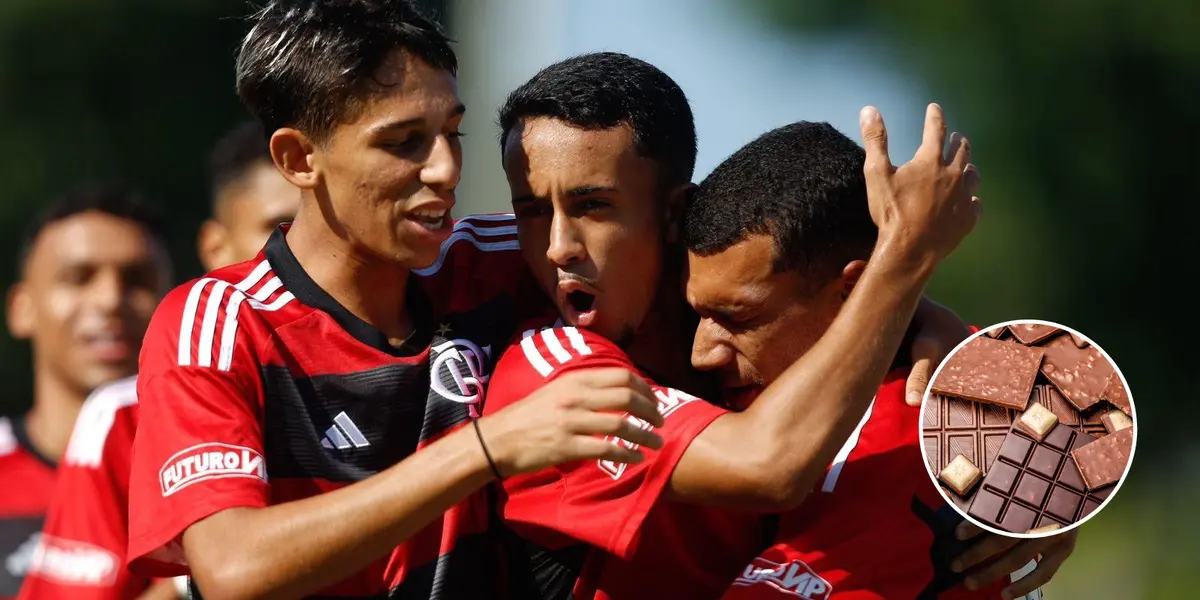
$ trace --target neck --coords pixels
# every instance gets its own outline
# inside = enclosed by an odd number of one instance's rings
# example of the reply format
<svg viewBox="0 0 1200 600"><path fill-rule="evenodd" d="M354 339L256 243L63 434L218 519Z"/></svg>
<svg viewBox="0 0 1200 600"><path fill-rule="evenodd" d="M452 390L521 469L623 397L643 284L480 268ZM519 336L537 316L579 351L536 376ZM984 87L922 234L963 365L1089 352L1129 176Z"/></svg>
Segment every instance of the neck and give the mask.
<svg viewBox="0 0 1200 600"><path fill-rule="evenodd" d="M87 396L87 392L78 390L53 372L45 360L35 362L34 389L34 400L32 409L25 416L25 424L30 442L37 452L57 462L65 450L81 406Z"/></svg>
<svg viewBox="0 0 1200 600"><path fill-rule="evenodd" d="M702 374L694 369L690 363L691 344L695 331L695 321L691 310L680 292L680 276L672 270L663 276L651 310L625 349L634 363L660 379L658 383L671 386L693 394L704 395L710 392L708 384Z"/></svg>
<svg viewBox="0 0 1200 600"><path fill-rule="evenodd" d="M390 341L398 345L411 333L413 327L406 307L406 293L410 270L372 255L356 245L346 231L329 227L315 202L306 202L287 233L287 243L298 263L315 283L348 311L387 335Z"/></svg>

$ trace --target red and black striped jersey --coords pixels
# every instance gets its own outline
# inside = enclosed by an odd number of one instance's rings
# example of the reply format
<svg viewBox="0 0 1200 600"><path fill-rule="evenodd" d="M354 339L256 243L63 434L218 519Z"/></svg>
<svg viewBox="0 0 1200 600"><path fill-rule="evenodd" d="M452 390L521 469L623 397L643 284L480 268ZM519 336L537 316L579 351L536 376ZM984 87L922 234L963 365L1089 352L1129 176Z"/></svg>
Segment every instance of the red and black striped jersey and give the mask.
<svg viewBox="0 0 1200 600"><path fill-rule="evenodd" d="M826 474L802 505L781 515L776 542L744 567L722 600L764 600L798 598L813 600L880 600L898 598L937 598L945 600L996 599L1008 580L979 591L968 591L949 569L950 562L969 545L954 538L954 529L963 519L941 497L926 472L919 445L919 411L904 402L907 369L898 369L888 375L862 420L840 450Z"/></svg>
<svg viewBox="0 0 1200 600"><path fill-rule="evenodd" d="M23 418L0 418L0 490L5 490L0 495L0 600L15 598L31 563L56 480L56 465L53 461L37 452L31 445L25 432Z"/></svg>
<svg viewBox="0 0 1200 600"><path fill-rule="evenodd" d="M624 465L603 461L578 461L505 480L501 508L507 526L520 538L509 543L509 560L527 570L533 581L525 583L538 597L607 600L651 598L718 598L740 567L761 549L759 515L677 502L661 498L674 470L690 443L712 422L728 411L684 392L652 382L615 343L591 331L571 327L555 326L528 330L502 354L493 376L486 412L498 411L564 374L574 371L620 366L639 373L650 384L666 422L655 431L665 440L661 450L642 449L645 458L641 463ZM637 419L638 426L651 427Z"/></svg>
<svg viewBox="0 0 1200 600"><path fill-rule="evenodd" d="M146 590L152 580L131 574L125 566L126 543L128 535L128 500L131 454L138 414L135 378L129 378L97 388L82 406L58 472L58 479L37 549L19 596L20 600L133 600Z"/></svg>
<svg viewBox="0 0 1200 600"><path fill-rule="evenodd" d="M515 224L509 215L482 215L459 220L433 266L416 272L409 286L409 302L417 331L403 348L392 347L383 333L353 315L312 282L288 248L285 229L277 230L256 260L216 271L169 293L152 320L141 353L138 386L140 417L131 476L129 556L132 570L157 577L188 573L180 542L182 532L202 518L231 507L259 507L307 498L357 482L391 466L466 422L488 379L494 351L509 338L522 316L547 305L526 271L518 249ZM488 527L489 506L481 492L460 503L395 550L357 574L322 592L323 596L454 598L493 596L495 553Z"/></svg>

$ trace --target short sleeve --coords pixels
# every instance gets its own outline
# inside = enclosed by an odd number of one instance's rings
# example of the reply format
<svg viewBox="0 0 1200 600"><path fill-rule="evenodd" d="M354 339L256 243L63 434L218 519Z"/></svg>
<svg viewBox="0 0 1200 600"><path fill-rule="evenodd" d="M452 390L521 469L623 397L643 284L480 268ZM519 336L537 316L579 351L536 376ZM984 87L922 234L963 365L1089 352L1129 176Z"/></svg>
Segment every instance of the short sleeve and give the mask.
<svg viewBox="0 0 1200 600"><path fill-rule="evenodd" d="M97 389L81 407L64 459L58 468L58 479L40 540L19 598L43 600L65 599L106 600L135 597L150 584L148 579L132 575L125 567L127 532L127 509L130 457L137 420L137 409L134 380L130 379Z"/></svg>
<svg viewBox="0 0 1200 600"><path fill-rule="evenodd" d="M266 507L269 496L263 446L261 383L254 338L265 334L245 296L221 280L202 279L177 289L161 304L147 332L140 361L137 391L140 405L140 422L135 439L130 480L129 558L131 571L149 576L166 577L188 574L180 542L183 531L198 521L230 507Z"/></svg>
<svg viewBox="0 0 1200 600"><path fill-rule="evenodd" d="M532 474L511 477L505 481L502 514L512 529L535 542L551 548L582 542L627 559L636 547L638 530L670 480L671 474L694 437L725 411L694 396L650 382L666 424L656 431L665 440L662 450L641 449L646 459L642 463L625 465L602 461L577 461ZM526 331L519 342L507 348L493 373L485 410L492 413L519 400L558 377L574 371L621 366L637 372L627 355L611 342L590 332L570 327ZM650 428L649 424L636 420L641 427Z"/></svg>

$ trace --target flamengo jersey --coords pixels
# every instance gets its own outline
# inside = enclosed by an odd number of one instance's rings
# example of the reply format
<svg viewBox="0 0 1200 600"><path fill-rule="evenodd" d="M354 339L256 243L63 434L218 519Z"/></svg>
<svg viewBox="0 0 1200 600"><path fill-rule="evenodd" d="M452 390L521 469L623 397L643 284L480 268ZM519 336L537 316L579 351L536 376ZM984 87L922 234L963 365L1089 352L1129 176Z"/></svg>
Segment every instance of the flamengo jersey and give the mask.
<svg viewBox="0 0 1200 600"><path fill-rule="evenodd" d="M25 433L23 418L0 418L0 489L5 490L0 495L0 600L15 598L31 562L56 479L56 468L54 462L38 453L31 445Z"/></svg>
<svg viewBox="0 0 1200 600"><path fill-rule="evenodd" d="M128 518L127 514L131 452L137 421L136 378L129 378L96 389L83 405L76 421L64 459L58 471L58 479L40 540L19 597L23 600L70 599L101 600L131 600L138 597L151 583L147 578L132 575L125 567Z"/></svg>
<svg viewBox="0 0 1200 600"><path fill-rule="evenodd" d="M968 592L949 569L950 561L967 546L952 536L962 518L942 499L926 473L918 444L919 410L906 405L904 398L907 369L890 373L858 427L836 457L825 478L800 507L781 515L777 542L744 567L723 600L897 600L901 599L944 600L998 598L1007 581L978 592Z"/></svg>
<svg viewBox="0 0 1200 600"><path fill-rule="evenodd" d="M170 292L152 319L141 354L138 387L141 414L131 475L129 555L133 571L154 576L174 576L188 573L179 540L183 531L202 518L231 507L260 507L306 498L352 484L391 466L464 423L487 378L494 349L510 337L520 309L532 308L540 294L527 276L518 248L511 215L472 216L456 223L435 264L415 274L409 287L416 332L406 347L392 348L384 335L340 306L309 278L288 248L284 229L277 230L257 259L217 271ZM466 499L395 550L356 575L322 592L323 596L349 597L460 598L493 596L495 553L488 531L488 507L483 492Z"/></svg>
<svg viewBox="0 0 1200 600"><path fill-rule="evenodd" d="M594 599L663 598L717 598L742 565L761 549L757 515L659 500L675 467L693 438L726 411L691 395L650 382L666 424L657 431L665 440L662 450L641 449L646 459L639 464L619 465L603 461L577 461L532 474L511 477L504 482L503 515L508 526L522 539L511 546L510 559L532 571L531 591L520 597ZM569 371L620 366L638 372L629 357L612 342L592 332L571 327L531 329L505 351L494 371L486 411L498 411Z"/></svg>

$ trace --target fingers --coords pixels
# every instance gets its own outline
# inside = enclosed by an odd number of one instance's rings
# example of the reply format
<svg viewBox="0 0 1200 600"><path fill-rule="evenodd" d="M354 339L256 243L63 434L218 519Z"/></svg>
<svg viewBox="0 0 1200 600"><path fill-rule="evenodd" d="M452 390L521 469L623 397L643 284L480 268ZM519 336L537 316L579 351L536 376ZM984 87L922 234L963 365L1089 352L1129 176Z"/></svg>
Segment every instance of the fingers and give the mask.
<svg viewBox="0 0 1200 600"><path fill-rule="evenodd" d="M656 434L650 429L641 427L641 423L616 413L597 413L581 411L572 416L570 428L573 433L584 435L600 435L608 437L616 437L631 443L655 449L660 449L663 443L662 438Z"/></svg>
<svg viewBox="0 0 1200 600"><path fill-rule="evenodd" d="M964 541L969 540L985 532L985 530L971 522L966 520L963 520L956 529L956 536L958 540Z"/></svg>
<svg viewBox="0 0 1200 600"><path fill-rule="evenodd" d="M956 133L960 137L956 146L952 140L949 155L951 157L950 162L951 167L960 171L964 170L970 162L972 154L970 140L966 137Z"/></svg>
<svg viewBox="0 0 1200 600"><path fill-rule="evenodd" d="M595 412L608 412L612 414L626 412L656 427L661 426L664 421L658 410L656 402L648 397L633 390L621 387L612 387L600 389L585 389L584 396L577 405L580 408Z"/></svg>
<svg viewBox="0 0 1200 600"><path fill-rule="evenodd" d="M914 340L910 353L914 362L906 383L906 403L910 406L917 407L921 405L922 399L936 365L939 364L944 354L937 339L926 336L918 336Z"/></svg>
<svg viewBox="0 0 1200 600"><path fill-rule="evenodd" d="M949 139L949 144L946 150L946 155L951 157L952 159L956 158L959 153L964 138L962 134L958 132L951 132Z"/></svg>
<svg viewBox="0 0 1200 600"><path fill-rule="evenodd" d="M887 172L891 167L888 151L887 131L882 117L877 109L872 106L866 106L860 113L860 128L866 156L864 167L864 172Z"/></svg>
<svg viewBox="0 0 1200 600"><path fill-rule="evenodd" d="M607 442L600 438L594 437L580 436L571 441L572 455L584 459L594 459L611 461L623 464L637 464L644 461L644 455L640 452L618 444Z"/></svg>
<svg viewBox="0 0 1200 600"><path fill-rule="evenodd" d="M993 534L980 536L979 540L961 554L951 565L951 569L956 572L964 572L1008 551L1017 545L1022 540ZM1010 572L1021 565L1020 564L1006 572ZM1026 558L1025 563L1030 559Z"/></svg>
<svg viewBox="0 0 1200 600"><path fill-rule="evenodd" d="M963 171L963 178L961 184L970 196L977 196L981 186L981 176L975 164L967 163Z"/></svg>
<svg viewBox="0 0 1200 600"><path fill-rule="evenodd" d="M1037 547L1036 540L1018 540L1007 538L1002 538L1010 542L1021 541L991 562L971 572L966 578L964 582L968 590L977 590L989 585L1009 575L1037 558Z"/></svg>
<svg viewBox="0 0 1200 600"><path fill-rule="evenodd" d="M942 108L937 103L930 103L927 108L922 144L918 151L918 155L923 155L937 160L939 164L944 164L943 149L946 144L946 125Z"/></svg>

